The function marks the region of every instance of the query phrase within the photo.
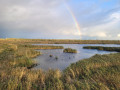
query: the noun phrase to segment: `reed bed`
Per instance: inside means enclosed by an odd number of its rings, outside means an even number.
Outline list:
[[[7,42],[7,43],[0,44],[0,50],[1,48],[0,57],[0,90],[119,90],[120,88],[120,53],[111,54],[101,55],[95,55],[92,57],[87,59],[81,60],[77,62],[72,64],[68,67],[62,72],[58,70],[51,70],[45,71],[39,70],[29,69],[34,63],[35,65],[35,61],[32,60],[32,58],[37,56],[41,54],[40,52],[33,50],[36,49],[33,45],[33,47],[29,47],[29,43],[27,47],[22,44],[18,44],[17,42],[11,43],[11,44]]]
[[[77,53],[77,50],[75,49],[70,48],[66,48],[62,51],[65,53]]]
[[[120,52],[120,47],[108,47],[96,46],[86,46],[82,48],[87,49],[94,49],[106,51],[113,51]]]
[[[30,43],[36,44],[34,43],[39,44],[120,44],[120,40],[73,40],[69,39],[71,40],[67,39],[20,39],[12,38],[8,38],[6,39],[0,39],[0,42],[5,43],[12,43],[10,42],[15,43],[22,43],[25,44],[25,43],[29,44],[27,43],[32,44]]]

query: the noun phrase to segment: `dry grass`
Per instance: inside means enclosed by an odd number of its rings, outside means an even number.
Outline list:
[[[41,53],[33,50],[35,48],[26,47],[16,42],[10,44],[10,41],[12,41],[8,39],[7,41],[2,44],[1,42],[0,47],[1,50],[0,55],[0,90],[119,90],[120,86],[120,53],[111,54],[105,55],[96,55],[90,58],[79,61],[76,63],[70,65],[67,69],[62,72],[61,72],[58,70],[49,70],[45,72],[46,71],[39,70],[35,70],[29,69],[27,68],[34,64],[34,60],[33,62],[32,58],[40,54]],[[25,43],[20,40],[19,42]]]

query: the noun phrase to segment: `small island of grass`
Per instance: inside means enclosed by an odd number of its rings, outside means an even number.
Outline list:
[[[120,52],[120,47],[109,47],[97,46],[85,46],[82,48],[87,49],[94,49],[106,51],[113,51]]]
[[[77,50],[75,49],[70,48],[66,48],[62,51],[65,53],[77,53]]]

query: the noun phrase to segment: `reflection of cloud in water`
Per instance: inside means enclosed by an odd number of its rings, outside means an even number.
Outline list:
[[[120,48],[120,45],[111,45],[111,44],[109,45],[105,44],[107,45],[99,44],[95,45],[97,44],[90,44],[92,45],[86,44],[88,45],[82,44],[54,44],[52,45],[60,46],[64,46],[64,48],[68,48],[68,47],[70,48],[77,49],[78,53],[63,53],[63,50],[62,49],[48,50],[39,50],[43,53],[40,57],[39,55],[35,60],[41,65],[39,65],[36,67],[34,68],[37,69],[42,68],[43,70],[47,70],[51,68],[52,69],[58,69],[63,70],[67,67],[72,63],[74,63],[82,59],[88,58],[96,54],[104,54],[113,53],[115,52],[103,51],[96,50],[84,49],[81,47],[86,46],[110,46],[117,47],[119,46]],[[50,55],[54,55],[52,57],[48,56]],[[58,59],[57,60],[54,58],[58,57]],[[50,43],[49,45],[51,45]]]

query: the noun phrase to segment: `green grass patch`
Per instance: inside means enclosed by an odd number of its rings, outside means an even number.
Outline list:
[[[62,51],[65,53],[77,53],[77,50],[75,49],[69,48],[67,48]]]
[[[119,90],[120,88],[120,53],[111,54],[99,55],[98,54],[93,56],[93,57],[87,59],[81,60],[77,62],[72,64],[68,67],[62,72],[58,70],[49,70],[45,72],[41,70],[33,70],[29,69],[36,63],[32,60],[32,58],[37,56],[40,55],[40,52],[33,50],[39,47],[29,46],[29,44],[28,43],[26,47],[25,45],[26,41],[23,42],[21,39],[19,42],[23,43],[22,44],[18,43],[18,41],[17,39],[16,42],[10,44],[11,40],[9,38],[6,42],[2,43],[0,43],[0,51],[1,49],[0,56],[0,90]]]
[[[12,38],[8,38],[6,39],[0,39],[0,42],[5,43],[12,43],[19,44],[17,43],[22,44],[20,43],[25,44],[29,44],[27,43],[32,44],[33,42],[33,44],[37,43],[36,44],[40,43],[38,44],[120,44],[120,40],[77,40],[63,39],[18,39]]]
[[[120,87],[120,53],[115,54],[101,55],[96,55],[88,59],[85,59],[78,62],[70,65],[64,72],[65,78],[66,78],[66,82],[73,83],[75,87],[76,87],[80,89],[89,89],[87,90],[96,89],[100,90],[105,89],[114,89],[118,90]]]
[[[108,47],[96,46],[85,46],[82,48],[87,49],[94,49],[107,51],[113,51],[120,52],[120,47]]]
[[[21,45],[21,47],[33,49],[63,49],[64,47],[63,46],[59,46],[47,45]]]

